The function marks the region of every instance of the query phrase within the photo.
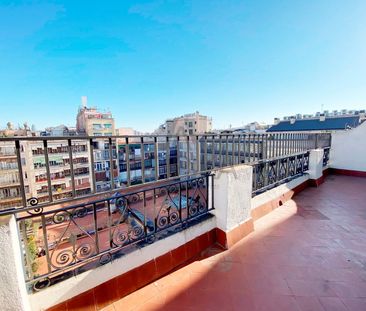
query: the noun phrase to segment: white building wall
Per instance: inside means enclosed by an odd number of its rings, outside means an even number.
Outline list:
[[[0,219],[0,277],[1,281],[0,292],[0,310],[5,311],[26,311],[30,310],[29,302],[28,302],[21,258],[22,258],[21,250],[19,246],[18,235],[16,221],[14,216],[2,216]]]
[[[332,139],[330,153],[330,161],[329,166],[332,168],[361,171],[366,171],[366,121],[356,128],[351,130],[343,131],[336,132],[332,134]]]

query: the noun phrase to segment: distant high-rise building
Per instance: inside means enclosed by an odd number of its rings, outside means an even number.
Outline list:
[[[86,98],[82,97],[82,105],[79,110],[77,116],[77,122],[76,126],[78,133],[82,134],[84,133],[89,136],[108,136],[115,135],[115,123],[113,118],[111,112],[102,112],[98,111],[96,107],[92,107],[88,108],[86,105],[87,103]]]
[[[186,114],[182,116],[171,119],[166,120],[164,124],[160,126],[156,132],[160,134],[173,135],[196,135],[201,134],[208,133],[212,131],[212,118],[202,115],[201,116],[198,111],[191,114]]]
[[[109,140],[107,139],[94,139],[93,144],[93,149],[96,191],[102,191],[111,189],[111,179],[113,178],[116,185],[118,181],[117,157],[116,144],[112,142],[112,164],[110,163]],[[110,136],[115,135],[115,122],[111,112],[99,112],[96,107],[87,108],[87,101],[86,97],[82,97],[82,105],[79,109],[77,116],[77,122],[76,129],[79,135],[96,136]]]

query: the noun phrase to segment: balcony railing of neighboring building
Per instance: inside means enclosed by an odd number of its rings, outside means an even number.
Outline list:
[[[76,166],[75,160],[81,157],[75,153],[82,151],[89,155],[84,164],[89,165],[88,173],[84,175],[89,178],[91,190],[85,197],[94,196],[98,194],[107,195],[109,191],[116,191],[120,188],[133,187],[142,184],[150,184],[158,181],[169,180],[191,174],[208,172],[225,167],[244,163],[251,164],[264,159],[270,159],[294,154],[319,147],[330,147],[330,134],[298,133],[272,133],[270,134],[224,134],[220,135],[210,134],[187,136],[140,136],[80,137],[26,137],[0,138],[1,144],[15,149],[19,179],[22,190],[31,182],[28,170],[32,169],[25,165],[26,152],[23,151],[28,143],[31,151],[29,157],[33,157],[32,152],[32,147],[37,146],[37,160],[36,169],[40,165],[45,168],[45,182],[47,182],[48,202],[44,202],[44,197],[42,204],[54,205],[62,202],[55,198],[52,190],[54,180],[52,168],[55,164],[49,152],[55,153],[60,152],[64,154],[62,161],[70,179],[71,197],[67,197],[66,201],[79,200],[80,196],[76,192],[75,178],[79,172]],[[25,209],[30,208],[37,202],[37,195],[27,195],[22,191],[22,205],[13,207]],[[98,176],[99,167],[109,167],[113,163],[113,178]],[[96,154],[101,151],[106,155],[103,161],[96,161]],[[97,187],[98,182],[107,182],[109,187]],[[138,156],[140,160],[136,162],[135,158],[138,145],[140,147]],[[141,175],[137,181],[136,175]],[[26,161],[31,162],[33,158]]]

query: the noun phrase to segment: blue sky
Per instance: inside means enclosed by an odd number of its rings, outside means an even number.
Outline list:
[[[271,122],[274,117],[302,113],[313,113],[322,109],[366,109],[366,0],[339,1],[331,0],[222,1],[212,0],[172,1],[13,1],[0,0],[0,127],[4,127],[6,122],[35,124],[38,129],[59,124],[74,125],[81,95],[87,95],[90,104],[113,112],[118,127],[130,126],[143,131],[151,131],[167,118],[196,111],[213,117],[215,128],[238,126],[255,120]]]

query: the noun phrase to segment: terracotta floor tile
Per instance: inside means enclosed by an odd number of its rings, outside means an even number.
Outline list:
[[[366,310],[366,298],[341,298],[342,301],[349,311],[357,311]]]
[[[274,295],[264,294],[262,295],[255,295],[255,310],[260,311],[279,311],[277,310],[286,311],[300,311],[300,309],[298,305],[294,296],[280,295]]]
[[[100,310],[103,311],[116,311],[115,306],[114,308],[114,304],[110,304],[110,305]]]
[[[332,290],[336,293],[338,297],[345,298],[366,298],[366,282],[357,282],[359,283],[353,282],[330,282],[330,286]]]
[[[287,282],[292,292],[295,296],[301,296],[330,297],[334,297],[336,296],[336,292],[332,289],[330,282],[326,281],[318,281],[296,280],[287,280]]]
[[[340,298],[334,297],[321,297],[319,298],[320,302],[326,311],[348,311],[346,307]]]
[[[318,298],[319,297],[311,297],[297,296],[295,297],[298,307],[299,307],[301,311],[325,311]]]
[[[366,179],[342,176],[329,176],[319,188],[308,188],[254,223],[255,231],[226,251],[213,247],[205,251],[201,258],[114,303],[115,310],[156,310],[193,311],[197,310],[284,311],[326,311],[331,310],[366,311],[366,273],[363,266],[366,261],[366,208],[364,203],[366,199]]]

